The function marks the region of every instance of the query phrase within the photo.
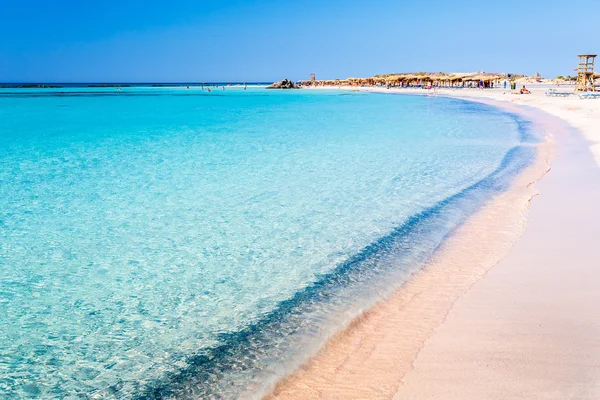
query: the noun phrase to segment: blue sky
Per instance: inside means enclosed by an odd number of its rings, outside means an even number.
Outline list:
[[[474,71],[540,73],[545,76],[572,74],[578,52],[600,52],[600,29],[591,21],[600,17],[600,0],[582,0],[575,3],[553,0],[457,1],[347,0],[235,0],[205,1],[201,0],[67,1],[0,0],[2,19],[0,26],[0,82],[173,82],[196,81],[271,81],[284,78],[305,79],[312,71],[320,78],[341,78],[353,76],[368,76],[380,73],[420,71]],[[575,20],[581,9],[590,20],[579,23]]]

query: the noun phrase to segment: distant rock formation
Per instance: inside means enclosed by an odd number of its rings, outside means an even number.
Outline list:
[[[9,84],[7,85],[0,85],[0,88],[62,88],[63,86],[54,85],[34,84]]]
[[[298,87],[296,84],[291,81],[287,79],[283,79],[282,81],[276,82],[267,87],[267,89],[297,89]]]

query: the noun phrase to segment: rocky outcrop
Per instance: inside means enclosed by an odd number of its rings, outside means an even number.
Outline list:
[[[282,81],[276,82],[267,87],[267,89],[297,89],[298,87],[295,83],[287,79],[283,79]]]

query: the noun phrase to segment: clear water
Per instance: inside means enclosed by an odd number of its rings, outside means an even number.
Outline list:
[[[527,144],[524,122],[487,106],[449,99],[330,91],[269,91],[259,88],[204,92],[198,88],[126,88],[0,89],[0,398],[233,398],[258,392],[345,321],[416,270],[454,228],[496,192],[505,189],[513,174],[533,159],[533,151]]]

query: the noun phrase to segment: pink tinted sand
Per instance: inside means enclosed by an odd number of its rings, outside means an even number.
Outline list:
[[[413,363],[414,368],[404,378],[394,399],[600,399],[600,247],[598,243],[600,236],[600,173],[585,143],[570,131],[561,131],[556,120],[546,128],[554,131],[559,154],[552,164],[552,170],[537,186],[541,196],[533,202],[528,219],[528,227],[508,256],[454,304],[445,321],[428,341]]]
[[[597,207],[600,202],[600,174],[587,147],[555,118],[536,116],[538,123],[555,141],[559,154],[552,163],[553,168],[541,181],[532,186],[547,170],[553,151],[549,144],[540,145],[538,161],[518,178],[511,190],[498,196],[460,228],[447,242],[427,267],[385,301],[381,302],[332,338],[324,348],[305,365],[278,385],[269,397],[276,399],[482,399],[562,398],[600,399],[600,297],[599,246],[593,244],[600,236],[600,222]],[[528,212],[528,225],[525,230],[525,217]]]

